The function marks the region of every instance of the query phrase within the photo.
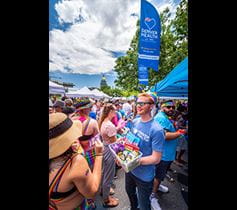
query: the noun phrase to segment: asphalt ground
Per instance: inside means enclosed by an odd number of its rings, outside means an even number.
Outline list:
[[[172,163],[171,168],[172,170],[176,170],[176,174],[168,170],[168,174],[174,179],[174,182],[170,182],[168,178],[164,178],[166,179],[161,183],[164,185],[168,187],[170,192],[166,193],[158,192],[159,199],[159,203],[162,209],[163,210],[188,210],[188,199],[187,201],[188,195],[188,165],[185,165],[181,167],[176,165],[177,164]],[[119,204],[117,207],[113,208],[104,208],[102,204],[102,197],[98,194],[97,193],[96,200],[96,206],[97,206],[96,210],[103,210],[107,209],[107,210],[111,209],[116,210],[128,210],[130,209],[130,205],[128,197],[125,190],[125,172],[121,168],[117,173],[118,178],[114,180],[115,188],[115,190],[114,188],[115,194],[113,196],[119,199]],[[185,151],[183,159],[188,162],[188,153],[186,152]]]

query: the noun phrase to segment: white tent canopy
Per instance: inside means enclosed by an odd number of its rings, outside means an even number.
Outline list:
[[[94,95],[95,93],[95,97],[102,98],[109,98],[111,97],[101,91],[97,90],[99,89],[95,89],[91,92],[93,92]]]
[[[61,95],[65,93],[65,89],[64,86],[57,84],[51,81],[49,81],[49,94],[61,94]]]
[[[60,85],[49,80],[49,87],[62,89],[63,88],[64,90],[64,86]]]
[[[105,98],[112,98],[110,96],[104,93],[103,94]]]
[[[70,92],[74,92],[80,90],[77,88],[68,88],[69,93]]]
[[[71,91],[67,93],[66,92],[66,96],[71,97],[94,97],[93,92],[92,94],[92,90],[91,92],[87,87],[84,87],[76,91]]]
[[[91,92],[88,87],[84,87],[76,91],[69,90],[69,92],[65,94],[67,95],[65,96],[72,97],[91,97],[100,99],[103,98],[109,98],[111,97],[106,94],[102,92],[97,89],[93,89]]]
[[[104,97],[104,93],[99,91],[98,89],[93,89],[91,92],[93,93],[95,98],[103,98]]]

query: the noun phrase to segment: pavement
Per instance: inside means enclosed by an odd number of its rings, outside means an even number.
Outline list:
[[[164,178],[166,179],[161,183],[164,185],[168,187],[170,192],[166,193],[158,192],[159,199],[159,203],[162,209],[163,210],[188,210],[188,199],[187,201],[188,195],[188,168],[187,164],[181,167],[176,165],[177,164],[172,163],[171,168],[172,170],[176,170],[176,174],[168,170],[168,174],[175,180],[174,182],[170,182],[168,178]],[[114,197],[118,198],[120,202],[118,206],[114,208],[104,208],[102,204],[102,197],[98,194],[96,197],[96,206],[97,206],[96,210],[106,210],[104,209],[111,210],[128,210],[130,209],[130,205],[128,197],[125,190],[125,172],[121,168],[117,173],[118,178],[114,180],[114,183],[116,187],[114,190],[115,192]],[[188,152],[185,152],[184,155],[183,159],[188,162]]]

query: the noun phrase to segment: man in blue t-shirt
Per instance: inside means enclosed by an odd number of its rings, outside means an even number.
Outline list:
[[[131,210],[137,210],[139,205],[140,210],[150,210],[151,208],[150,196],[152,192],[153,181],[155,174],[155,165],[159,163],[162,153],[163,149],[163,145],[165,141],[164,131],[160,125],[154,121],[154,120],[151,116],[151,111],[153,107],[156,102],[156,98],[147,93],[141,93],[138,97],[136,104],[137,112],[140,117],[133,120],[131,131],[137,138],[138,136],[140,140],[138,144],[140,150],[143,154],[139,161],[140,165],[136,168],[130,172],[125,174],[125,181],[126,191],[128,195],[130,202],[131,206]],[[136,192],[137,187],[138,196]]]
[[[123,109],[122,110],[122,105],[118,102],[116,103],[115,104],[116,108],[121,118],[124,119],[125,117],[125,113]]]
[[[174,125],[170,119],[174,112],[175,106],[172,100],[170,100],[162,102],[161,106],[161,110],[158,112],[154,118],[155,121],[159,123],[161,127],[165,130],[165,140],[161,161],[156,166],[156,173],[154,181],[153,190],[152,189],[151,199],[153,203],[156,203],[156,209],[160,209],[157,197],[157,191],[158,189],[164,192],[168,192],[168,188],[160,184],[164,179],[168,169],[173,161],[175,160],[176,150],[178,138],[182,135],[182,132],[176,131],[176,129]]]

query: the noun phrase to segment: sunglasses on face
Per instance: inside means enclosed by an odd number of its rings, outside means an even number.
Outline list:
[[[175,107],[173,106],[166,106],[167,109],[172,109],[170,108],[175,109]]]
[[[143,106],[147,104],[154,104],[150,102],[136,102],[136,106],[139,106],[137,105],[142,106]]]

